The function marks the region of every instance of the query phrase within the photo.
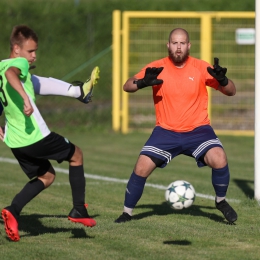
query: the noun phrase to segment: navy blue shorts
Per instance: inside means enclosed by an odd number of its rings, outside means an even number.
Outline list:
[[[75,151],[75,145],[73,144],[67,139],[57,133],[51,132],[50,134],[41,140],[31,145],[19,148],[11,148],[14,155],[18,161],[21,167],[29,179],[39,176],[44,175],[49,169],[51,165],[49,160],[55,160],[59,163],[65,161],[69,161],[73,155]]]
[[[163,168],[175,157],[181,154],[195,158],[198,166],[199,167],[207,166],[206,165],[202,157],[208,150],[214,147],[223,147],[220,141],[217,137],[214,131],[210,125],[206,125],[196,128],[189,132],[184,132],[180,133],[164,129],[162,127],[156,126],[153,131],[150,137],[142,149],[140,154],[150,156],[157,159],[162,163],[157,167]]]

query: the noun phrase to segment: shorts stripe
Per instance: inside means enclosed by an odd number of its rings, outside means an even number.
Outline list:
[[[223,147],[222,143],[220,142],[218,138],[214,139],[212,139],[205,142],[200,145],[192,154],[195,158],[207,147],[213,145],[218,144]]]
[[[171,153],[168,152],[157,148],[153,146],[144,146],[141,151],[142,152],[151,152],[155,154],[159,155],[167,159],[167,163],[169,163],[171,160]]]

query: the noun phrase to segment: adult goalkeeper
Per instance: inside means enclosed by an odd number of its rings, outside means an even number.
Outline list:
[[[175,157],[181,154],[192,157],[196,160],[198,167],[209,166],[212,170],[212,182],[216,196],[215,202],[216,208],[222,212],[227,221],[232,223],[237,220],[237,215],[233,208],[229,205],[225,198],[229,184],[230,174],[226,155],[222,145],[219,139],[210,125],[210,121],[208,115],[208,95],[206,85],[225,94],[223,95],[231,96],[235,95],[236,89],[234,83],[226,77],[227,68],[222,68],[219,64],[219,60],[215,58],[213,67],[206,62],[189,56],[189,52],[191,45],[188,32],[181,28],[176,28],[170,32],[167,45],[168,49],[168,57],[163,58],[152,62],[135,75],[127,80],[123,87],[124,91],[132,93],[147,87],[151,87],[153,91],[153,95],[156,117],[156,125],[150,137],[142,148],[136,164],[131,175],[126,188],[123,214],[118,217],[114,222],[121,223],[131,220],[133,211],[143,192],[146,180],[156,167],[163,168]]]

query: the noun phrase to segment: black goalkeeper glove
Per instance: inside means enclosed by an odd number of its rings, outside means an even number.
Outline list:
[[[225,86],[228,84],[228,79],[225,75],[227,71],[227,68],[223,68],[220,66],[219,65],[219,60],[218,58],[214,58],[214,62],[213,69],[211,67],[207,67],[207,69],[208,73],[218,81],[220,85],[224,87]]]
[[[157,76],[160,74],[163,69],[163,67],[155,68],[157,67],[147,67],[146,69],[144,78],[140,79],[136,81],[133,82],[137,84],[138,89],[141,89],[148,86],[159,85],[163,83],[163,80],[159,79],[157,79]]]

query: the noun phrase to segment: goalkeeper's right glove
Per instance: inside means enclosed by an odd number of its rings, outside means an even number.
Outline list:
[[[159,85],[163,83],[163,80],[161,79],[157,79],[157,77],[161,72],[163,69],[163,67],[155,68],[157,67],[147,67],[146,69],[144,78],[134,81],[135,84],[136,82],[138,90],[148,86]]]

